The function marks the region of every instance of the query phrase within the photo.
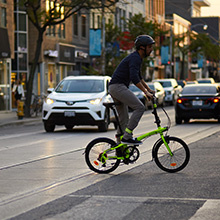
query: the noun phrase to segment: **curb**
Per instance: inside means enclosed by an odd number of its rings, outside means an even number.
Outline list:
[[[0,121],[0,127],[3,127],[15,125],[19,125],[31,123],[36,122],[42,122],[42,118],[40,117],[41,118],[36,118],[24,119],[20,119],[8,122],[5,122],[1,123]]]

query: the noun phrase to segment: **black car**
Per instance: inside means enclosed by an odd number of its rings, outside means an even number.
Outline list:
[[[181,124],[184,119],[184,122],[189,122],[190,119],[212,119],[210,118],[218,119],[219,124],[220,122],[220,88],[218,84],[195,84],[191,85],[186,85],[180,95],[177,101],[175,108],[175,116],[176,124]]]

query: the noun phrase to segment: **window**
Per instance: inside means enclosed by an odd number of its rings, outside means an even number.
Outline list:
[[[48,28],[47,26],[46,35],[55,37],[56,33],[56,27],[54,26],[49,26]]]
[[[98,14],[97,19],[97,21],[98,27],[96,28],[100,29],[101,27],[101,18]]]
[[[73,29],[74,33],[74,35],[78,36],[78,15],[76,12],[73,16],[73,18],[74,22],[73,20],[74,25]]]
[[[19,14],[19,30],[22,31],[26,31],[26,15],[24,14]]]
[[[0,26],[2,27],[6,27],[6,8],[0,8],[0,15],[1,21]]]
[[[82,15],[81,18],[81,20],[82,24],[81,22],[82,27],[81,25],[82,30],[82,34],[81,32],[82,36],[82,37],[86,37],[86,15]]]
[[[59,26],[59,29],[58,34],[59,38],[65,38],[65,23],[61,23]]]

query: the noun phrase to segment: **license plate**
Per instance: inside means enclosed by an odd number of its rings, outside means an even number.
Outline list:
[[[64,114],[65,117],[75,117],[75,112],[73,111],[65,111]]]
[[[201,100],[193,100],[192,103],[192,105],[196,106],[200,106],[203,105],[203,101]]]

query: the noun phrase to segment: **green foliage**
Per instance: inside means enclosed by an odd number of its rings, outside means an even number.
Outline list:
[[[200,33],[195,35],[195,34],[191,36],[191,43],[189,47],[191,52],[192,50],[193,52],[192,56],[197,56],[197,54],[203,54],[207,59],[217,61],[220,59],[220,51],[219,46],[213,43],[208,35],[203,33]]]
[[[155,39],[160,36],[165,34],[168,32],[163,31],[158,24],[151,21],[147,22],[146,21],[145,17],[142,16],[142,14],[136,14],[129,19],[125,21],[126,30],[130,33],[130,38],[124,39],[123,38],[123,34],[118,27],[113,25],[113,22],[110,23],[106,25],[106,42],[110,42],[112,43],[116,41],[119,43],[120,40],[126,40],[128,44],[133,43],[138,35],[146,34],[150,35]],[[125,50],[120,50],[120,55],[116,57],[117,51],[113,48],[111,52],[107,52],[106,55],[106,74],[111,76],[113,73],[115,69],[122,59],[127,55],[127,51]],[[145,63],[144,61],[142,67],[142,72],[146,72],[146,67],[149,66],[149,62],[153,58],[149,57],[145,59]],[[160,48],[159,47],[155,48],[155,50]]]

